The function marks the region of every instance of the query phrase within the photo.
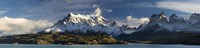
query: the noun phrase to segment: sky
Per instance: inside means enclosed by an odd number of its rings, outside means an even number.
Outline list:
[[[163,11],[167,14],[165,15],[171,15],[172,13],[176,13],[180,15],[184,15],[184,14],[196,12],[200,11],[199,6],[198,0],[197,1],[195,0],[16,0],[1,0],[0,5],[0,11],[1,17],[7,16],[16,18],[17,17],[30,19],[34,20],[43,19],[52,20],[55,22],[59,19],[63,18],[64,17],[70,12],[84,14],[88,14],[92,13],[96,6],[102,9],[103,15],[105,18],[112,19],[120,20],[126,18],[126,16],[133,16],[137,18],[146,17],[150,17],[152,14],[159,13],[162,11]],[[198,10],[195,10],[196,9]]]
[[[176,13],[179,17],[183,17],[186,19],[188,19],[191,14],[194,13],[200,13],[200,5],[199,0],[0,0],[0,22],[1,20],[0,27],[0,32],[4,33],[7,32],[27,32],[27,31],[28,30],[32,30],[28,32],[35,32],[40,31],[36,29],[43,29],[48,27],[52,25],[59,20],[65,17],[66,17],[69,12],[76,13],[85,14],[89,14],[93,13],[96,8],[100,8],[102,12],[102,16],[108,19],[116,20],[120,25],[125,24],[127,24],[133,27],[137,27],[138,25],[143,24],[149,21],[149,17],[153,14],[157,14],[161,12],[162,11],[164,11],[168,18],[171,14]],[[21,25],[22,24],[27,24],[25,25],[30,27],[28,28],[27,28]],[[43,26],[38,25],[38,23],[43,24]],[[17,28],[13,28],[14,25]],[[21,20],[25,20],[26,21],[21,21]],[[17,22],[22,22],[20,23]]]

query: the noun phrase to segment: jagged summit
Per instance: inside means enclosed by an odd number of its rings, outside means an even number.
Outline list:
[[[159,13],[159,17],[160,16],[166,17],[164,12],[163,11]]]
[[[200,14],[196,13],[194,13],[190,16],[190,20],[195,19],[199,19],[200,21]]]
[[[150,19],[150,23],[153,22],[158,22],[167,23],[168,21],[167,22],[167,18],[164,13],[164,12],[159,13],[161,14],[153,14]]]
[[[182,18],[184,17],[180,17],[176,16],[175,12],[174,14],[172,14],[169,18],[169,22],[172,23],[186,23],[186,21]]]
[[[174,12],[169,18],[169,22],[172,23],[170,22],[175,22],[173,21],[179,19],[178,15],[177,17],[175,13]]]
[[[169,17],[169,21],[168,21],[166,16],[165,16],[164,12],[159,13],[161,14],[153,14],[150,19],[150,22],[143,27],[139,29],[140,31],[145,30],[154,31],[155,32],[163,30],[168,31],[175,31],[176,32],[185,31],[189,32],[187,31],[196,32],[200,32],[199,28],[200,30],[200,14],[196,13],[195,13],[191,15],[189,20],[186,20],[182,17],[177,16],[175,13],[173,14]],[[154,27],[157,26],[157,28]]]
[[[117,35],[121,33],[122,32],[121,30],[117,25],[115,21],[108,20],[106,19],[102,16],[101,15],[101,11],[98,7],[93,14],[89,15],[85,15],[70,13],[63,19],[54,24],[53,26],[47,29],[45,29],[45,32],[66,32],[81,33],[79,32],[84,33],[93,32],[106,33],[112,35]]]
[[[189,23],[193,25],[196,24],[200,23],[200,14],[198,13],[194,13],[190,16]]]
[[[178,15],[177,17],[175,13],[174,13],[169,17],[171,18],[178,19]]]

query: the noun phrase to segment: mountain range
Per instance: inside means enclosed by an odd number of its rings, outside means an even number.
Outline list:
[[[64,19],[60,20],[51,27],[44,30],[46,32],[62,32],[79,33],[88,33],[92,32],[99,33],[106,33],[110,35],[116,35],[125,34],[127,32],[137,32],[146,31],[157,32],[161,31],[174,32],[200,32],[200,14],[195,13],[191,15],[189,19],[187,20],[182,17],[180,17],[175,14],[172,14],[168,19],[166,16],[164,13],[165,12],[162,12],[158,14],[153,14],[150,18],[150,22],[146,24],[142,24],[137,28],[131,28],[127,25],[118,26],[116,22],[114,20],[110,20],[106,19],[102,16],[100,15],[102,14],[97,12],[97,11],[93,14],[89,15],[85,15],[70,13]]]
[[[200,21],[200,14],[196,13],[193,13],[188,20],[184,19],[182,18],[184,17],[179,17],[175,15],[177,14],[172,14],[168,19],[166,16],[164,13],[165,12],[162,12],[158,14],[153,14],[150,18],[150,22],[146,24],[141,24],[133,33],[129,34],[121,34],[117,36],[115,36],[113,37],[119,40],[129,41],[132,42],[148,43],[165,44],[199,44],[200,42],[196,42],[199,40],[200,40],[199,38],[200,34],[200,29],[199,31],[200,27],[199,25]]]
[[[125,32],[131,32],[128,30],[131,30],[128,25],[124,25],[120,27],[117,24],[114,20],[109,20],[105,19],[102,15],[101,17],[101,13],[97,11],[94,12],[96,13],[89,15],[83,15],[79,14],[69,13],[64,19],[60,20],[51,27],[44,30],[46,32],[65,32],[74,33],[76,34],[83,33],[85,34],[93,32],[94,33],[105,33],[111,35],[116,35],[114,36],[121,34]]]
[[[175,15],[177,14],[172,14],[169,18],[169,19],[165,16],[164,12],[159,13],[161,14],[153,14],[150,18],[150,22],[144,26],[143,26],[139,29],[140,31],[145,30],[152,30],[150,31],[155,30],[152,32],[156,32],[164,30],[166,31],[173,32],[183,32],[181,31],[190,32],[200,32],[199,28],[200,30],[200,14],[195,13],[191,15],[189,19],[187,20],[183,19],[183,17],[179,17]]]
[[[53,26],[44,30],[44,32],[48,33],[51,32],[60,32],[78,34],[84,34],[89,35],[95,33],[99,34],[104,33],[110,35],[116,39],[125,41],[138,42],[138,41],[150,43],[167,43],[172,44],[170,43],[183,44],[192,44],[197,42],[193,41],[194,40],[200,40],[195,37],[198,37],[200,33],[200,14],[196,13],[193,13],[188,20],[187,20],[182,17],[177,16],[175,13],[170,16],[168,19],[164,12],[162,12],[158,14],[153,14],[149,19],[150,21],[146,24],[142,24],[138,27],[132,28],[127,25],[118,26],[116,22],[114,20],[110,20],[106,19],[102,16],[100,15],[102,14],[95,11],[95,13],[90,15],[83,15],[79,14],[69,13],[68,16],[54,24]],[[127,34],[128,31],[130,34]],[[178,40],[173,40],[176,39]],[[135,40],[137,41],[132,41]],[[131,31],[132,33],[130,33]],[[148,42],[149,41],[151,42]]]

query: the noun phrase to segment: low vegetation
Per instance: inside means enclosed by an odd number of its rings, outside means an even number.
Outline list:
[[[153,44],[185,44],[196,45],[200,45],[200,33],[188,32],[136,32],[134,33],[129,35],[125,35],[124,33],[124,35],[120,35],[117,37],[115,37],[116,39],[125,41],[134,43],[138,43]]]
[[[54,33],[48,33],[32,34],[26,34],[18,35],[4,36],[0,37],[0,43],[5,44],[14,44],[12,43],[19,44],[62,44],[66,45],[79,44],[93,44],[91,45],[98,44],[126,44],[128,43],[120,40],[117,40],[106,34],[100,34],[84,35],[73,34],[65,33],[60,33],[56,32]]]

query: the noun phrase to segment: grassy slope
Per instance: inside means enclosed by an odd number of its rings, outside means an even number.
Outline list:
[[[4,36],[0,37],[0,43],[7,44],[11,44],[15,43],[22,44],[126,44],[126,42],[118,40],[115,39],[108,35],[104,34],[100,34],[84,35],[73,34],[63,33],[44,33],[40,34],[26,34],[18,35]]]

